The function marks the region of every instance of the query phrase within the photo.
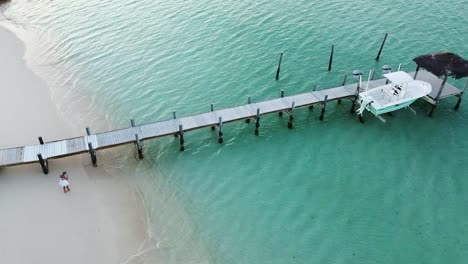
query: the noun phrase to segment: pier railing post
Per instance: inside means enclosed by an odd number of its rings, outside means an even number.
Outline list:
[[[144,158],[143,153],[143,148],[138,134],[135,134],[135,143],[137,150],[139,159],[143,159]]]
[[[218,143],[221,144],[223,143],[223,134],[222,130],[223,126],[222,117],[219,117],[219,121],[218,125],[219,129],[218,136]]]
[[[293,101],[291,105],[290,114],[288,124],[288,128],[291,129],[293,128],[293,118],[294,120],[293,114],[295,107],[295,102]]]
[[[257,108],[256,118],[255,131],[255,135],[257,136],[259,135],[260,119],[260,110],[261,109]]]
[[[40,145],[44,145],[44,142],[42,137],[40,135],[38,138]]]
[[[181,125],[179,125],[179,137],[180,147],[180,151],[184,151],[185,149],[184,143],[185,143],[184,139],[184,135],[183,126]]]
[[[49,170],[48,163],[47,159],[43,159],[42,154],[41,153],[37,154],[37,155],[39,162],[44,174],[48,174]]]
[[[282,53],[281,51],[279,61],[276,74],[275,80],[277,80],[278,82],[279,79],[281,67],[282,59],[283,55],[283,51]]]
[[[334,52],[334,45],[332,45],[330,56],[329,61],[328,67],[328,71],[331,71],[332,67],[333,58]]]
[[[321,110],[321,113],[319,119],[321,121],[323,121],[325,112],[326,111],[326,107],[328,98],[328,95],[325,95]]]
[[[97,165],[97,158],[96,151],[94,150],[91,142],[88,142],[89,153],[90,155],[93,166],[96,167]]]
[[[281,90],[280,93],[280,98],[283,98],[284,96],[284,90]],[[283,112],[281,111],[277,113],[279,114],[278,115],[281,117],[283,116]]]
[[[377,62],[379,59],[384,46],[386,40],[388,35],[388,33],[385,33],[385,36],[382,43],[377,56],[375,59]]]
[[[464,93],[468,86],[468,79],[467,81],[462,92],[458,95],[458,99],[456,105],[454,106],[454,110],[458,110],[460,106],[462,99],[462,97]]]

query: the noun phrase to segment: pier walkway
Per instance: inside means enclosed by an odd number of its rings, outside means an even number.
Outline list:
[[[141,125],[135,125],[132,120],[132,126],[122,129],[92,134],[88,128],[85,136],[44,143],[40,137],[41,144],[4,149],[0,149],[0,167],[40,162],[44,173],[48,173],[48,164],[46,160],[84,153],[90,153],[93,164],[96,165],[96,150],[132,143],[136,145],[139,157],[143,158],[141,141],[171,135],[179,136],[181,150],[184,150],[184,132],[209,127],[213,129],[218,129],[218,140],[221,144],[223,140],[222,124],[242,120],[255,120],[255,134],[258,134],[261,116],[273,113],[286,113],[290,116],[288,126],[292,128],[294,108],[317,105],[321,107],[320,120],[324,116],[327,102],[349,98],[353,103],[352,112],[354,108],[358,85],[354,83],[334,88],[308,92],[285,97],[283,91],[280,98],[258,102],[250,102],[244,105],[218,110],[214,110],[204,113]],[[457,96],[461,99],[462,91],[447,82],[442,92],[436,100],[442,80],[426,71],[419,71],[416,79],[426,81],[432,84],[433,91],[426,99],[429,103],[434,104],[440,99],[452,96]],[[386,79],[370,80],[368,88],[373,88],[385,84]],[[363,87],[367,87],[367,82],[363,81]],[[413,77],[415,73],[410,73]]]

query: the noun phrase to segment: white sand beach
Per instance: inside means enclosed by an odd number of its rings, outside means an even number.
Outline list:
[[[79,156],[50,161],[50,173],[44,176],[38,164],[0,169],[0,263],[78,263],[125,263],[132,255],[136,254],[145,237],[145,216],[142,202],[137,193],[130,185],[109,175],[100,167],[91,167],[88,154]],[[0,118],[0,148],[37,144],[37,137],[42,135],[45,141],[81,135],[82,131],[75,131],[58,112],[45,82],[28,69],[24,60],[24,45],[14,34],[0,27]],[[64,194],[58,183],[58,176],[63,171],[67,171],[70,178],[70,193]]]

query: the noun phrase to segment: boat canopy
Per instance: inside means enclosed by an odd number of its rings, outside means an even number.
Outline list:
[[[407,73],[402,71],[399,71],[395,72],[389,73],[383,75],[391,82],[397,84],[399,84],[412,81],[415,80]]]
[[[449,76],[453,76],[456,80],[468,76],[468,60],[463,59],[462,57],[454,53],[448,52],[440,52],[432,54],[422,55],[415,58],[413,60],[419,67],[423,68],[437,76],[440,77],[444,75]]]

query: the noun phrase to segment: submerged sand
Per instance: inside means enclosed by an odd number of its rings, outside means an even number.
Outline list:
[[[38,164],[0,169],[0,259],[0,263],[123,263],[127,262],[134,263],[137,258],[131,258],[138,250],[145,238],[146,220],[142,203],[136,190],[124,181],[107,174],[104,169],[91,167],[88,155],[84,155],[50,161],[50,173],[44,176]],[[50,92],[42,79],[36,76],[27,67],[24,60],[24,45],[14,34],[0,27],[0,125],[0,148],[19,146],[29,144],[37,144],[37,136],[43,136],[46,141],[82,135],[81,131],[74,130],[70,123],[61,116],[50,96]],[[58,175],[65,170],[69,173],[71,191],[65,195],[58,184]]]

